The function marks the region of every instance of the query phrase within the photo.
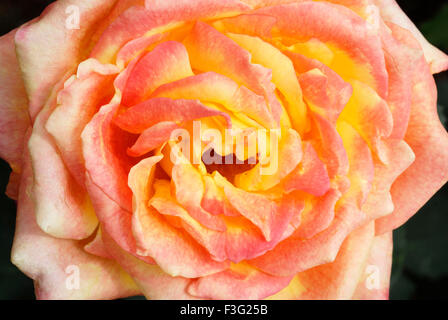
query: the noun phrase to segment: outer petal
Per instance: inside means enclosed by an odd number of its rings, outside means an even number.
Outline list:
[[[389,289],[392,263],[393,243],[393,239],[392,232],[390,232],[374,238],[363,276],[361,277],[357,288],[353,297],[353,299],[371,300],[387,300],[389,296]]]
[[[304,97],[307,102],[308,106],[317,112],[323,115],[332,122],[335,122],[349,100],[353,90],[350,84],[344,81],[338,76],[332,72],[327,75],[318,69],[313,69],[300,75],[299,79],[304,95]],[[301,58],[306,61],[306,59],[298,54],[292,54],[297,63]]]
[[[448,134],[442,125],[437,114],[437,92],[435,82],[425,61],[422,57],[415,65],[412,109],[408,129],[406,133],[405,140],[414,152],[416,160],[394,183],[391,190],[392,198],[395,208],[393,214],[377,220],[377,233],[381,234],[392,230],[400,226],[419,210],[448,179]]]
[[[386,165],[379,162],[375,163],[375,171],[372,189],[362,209],[369,217],[369,219],[377,219],[393,212],[394,210],[394,204],[390,192],[391,187],[395,180],[415,161],[415,156],[410,147],[403,141],[388,140],[385,144],[387,155],[390,161],[390,165]]]
[[[14,41],[15,30],[0,38],[0,97],[2,97],[0,104],[0,157],[8,161],[13,170],[16,174],[20,173],[21,161],[25,135],[30,123],[28,112],[28,102],[16,56]],[[9,189],[11,192],[7,194],[15,199],[17,196],[17,187],[19,180],[17,176],[15,179],[11,179]]]
[[[72,72],[77,65],[87,55],[86,46],[93,32],[92,28],[105,16],[116,1],[102,0],[81,1],[73,0],[56,1],[48,7],[38,19],[21,27],[15,37],[20,66],[23,73],[26,88],[30,102],[30,114],[34,118],[48,97],[54,85],[62,79],[68,72]],[[73,29],[67,28],[67,22],[68,16],[65,10],[72,5],[76,6],[79,10],[80,16],[80,29]]]
[[[334,262],[317,267],[297,274],[289,286],[277,294],[269,298],[274,299],[294,299],[333,300],[340,299],[344,300],[351,299],[362,276],[374,237],[374,225],[371,223],[354,231],[344,242]]]
[[[28,142],[35,182],[33,186],[33,198],[35,202],[36,218],[38,224],[44,231],[52,236],[69,239],[83,239],[91,235],[98,223],[89,196],[86,191],[83,184],[78,184],[67,168],[54,141],[45,128],[45,124],[53,105],[49,103],[36,119],[31,136]]]
[[[394,23],[410,31],[418,41],[423,49],[425,58],[429,65],[432,73],[438,73],[448,69],[448,56],[444,53],[430,44],[424,37],[413,23],[401,9],[395,0],[374,0],[374,1],[380,9],[381,14],[384,20],[390,22]]]
[[[135,295],[140,293],[133,281],[115,262],[94,256],[84,251],[81,243],[77,241],[56,239],[42,232],[35,222],[33,201],[29,196],[33,182],[29,155],[25,154],[26,160],[19,194],[17,224],[12,252],[12,262],[27,275],[35,281],[36,295],[38,299],[113,299]],[[79,267],[79,289],[70,289],[70,275],[76,275],[74,269]]]

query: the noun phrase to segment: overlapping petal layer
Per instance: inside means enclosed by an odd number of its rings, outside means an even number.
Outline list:
[[[320,1],[278,0],[152,0],[80,1],[81,31],[69,31],[62,27],[64,6],[75,2],[63,0],[48,8],[41,17],[0,39],[1,62],[0,154],[14,170],[9,194],[14,195],[20,181],[18,226],[13,252],[13,262],[37,282],[38,298],[112,298],[141,293],[151,299],[307,299],[386,298],[390,273],[391,231],[411,217],[448,178],[448,136],[436,115],[436,90],[432,74],[448,68],[448,57],[428,44],[392,0],[342,0]],[[69,265],[78,265],[85,276],[78,297],[63,288],[62,272]],[[379,285],[370,291],[368,270],[380,270]],[[37,54],[50,31],[56,28],[48,46]],[[44,257],[49,258],[51,265],[45,268]]]

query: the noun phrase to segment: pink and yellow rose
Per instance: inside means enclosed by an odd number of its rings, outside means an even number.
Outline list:
[[[388,297],[392,247],[392,231],[411,217],[448,179],[448,136],[436,115],[437,92],[432,74],[448,69],[448,57],[428,43],[393,0],[339,0],[317,1],[281,0],[59,0],[48,7],[38,18],[0,38],[0,154],[13,168],[7,194],[18,201],[17,225],[11,261],[34,280],[38,299],[109,299],[141,294],[151,299],[384,299]],[[171,153],[183,142],[172,139],[173,132],[180,129],[194,136],[194,123],[220,134],[231,128],[244,132],[276,130],[281,133],[275,153],[279,165],[272,174],[261,174],[264,158],[258,153],[254,163],[235,155],[249,148],[246,140],[233,139],[230,145],[213,155],[217,158],[241,160],[232,164],[208,164],[200,160],[210,149],[206,140],[190,140],[199,161],[172,162]],[[79,267],[80,288],[72,291],[65,284],[69,265]],[[79,14],[79,28],[67,28],[67,6],[75,6]],[[368,270],[373,266],[379,276],[376,287],[367,285]]]

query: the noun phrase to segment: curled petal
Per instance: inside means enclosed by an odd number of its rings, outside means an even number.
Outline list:
[[[392,232],[389,232],[374,238],[370,250],[364,272],[359,279],[359,283],[352,299],[363,300],[387,300],[389,297],[389,292],[392,264],[393,242],[393,237]]]
[[[265,165],[259,163],[253,168],[245,172],[240,174],[235,177],[235,185],[248,191],[264,191],[272,188],[277,185],[286,177],[294,171],[302,160],[303,153],[301,140],[299,134],[293,129],[287,129],[283,134],[278,146],[278,150],[271,150],[271,152],[277,152],[276,156],[271,155],[269,166],[272,170],[267,169]],[[275,138],[275,136],[271,136],[271,140]],[[267,172],[262,172],[264,168]]]
[[[271,82],[272,78],[272,71],[259,65],[251,63],[251,58],[250,53],[242,48],[236,43],[222,34],[212,27],[202,22],[197,22],[189,36],[183,41],[190,55],[190,60],[193,68],[198,70],[207,71],[213,71],[225,75],[239,84],[247,87],[259,95],[264,96],[270,107],[271,112],[276,120],[280,119],[281,107],[274,93],[274,87]]]
[[[102,238],[102,234],[101,227],[99,227],[92,241],[91,241],[84,246],[84,250],[89,253],[103,258],[109,259],[113,259],[112,255],[109,254]]]
[[[275,124],[264,98],[254,93],[243,86],[239,87],[237,83],[230,79],[222,75],[212,72],[206,72],[194,76],[185,78],[159,87],[153,94],[152,97],[164,97],[174,99],[182,99],[199,100],[202,102],[210,102],[222,105],[227,109],[239,115],[243,114],[256,121],[268,128],[273,127]]]
[[[305,209],[303,212],[300,226],[294,233],[295,236],[302,239],[309,239],[321,232],[329,227],[333,220],[335,215],[335,207],[337,202],[341,197],[341,192],[336,188],[329,190],[325,195],[315,198],[307,199]]]
[[[149,128],[143,131],[133,146],[127,150],[128,155],[135,157],[139,157],[157,148],[170,139],[172,132],[180,127],[174,122],[167,121],[165,122],[160,122]]]
[[[372,189],[368,196],[366,201],[361,209],[368,215],[370,219],[377,219],[392,213],[394,210],[394,204],[390,193],[392,185],[399,176],[412,165],[415,159],[415,155],[409,146],[403,141],[389,140],[385,142],[385,149],[390,160],[389,166],[379,162],[375,162],[375,170],[374,179],[372,183]]]
[[[86,170],[92,181],[95,184],[111,199],[116,202],[119,206],[129,212],[131,212],[131,204],[132,194],[126,182],[128,173],[131,167],[135,164],[136,160],[126,155],[127,146],[134,144],[135,138],[122,130],[112,122],[118,109],[119,105],[113,103],[104,106],[98,111],[82,132],[83,152]]]
[[[11,258],[13,263],[27,275],[35,281],[36,295],[38,299],[114,299],[139,294],[139,290],[129,275],[114,261],[94,256],[84,251],[82,246],[78,241],[57,239],[46,234],[38,227],[35,220],[33,200],[29,195],[33,184],[33,180],[29,155],[26,154],[23,174],[19,194],[17,224]],[[77,273],[79,277],[79,289],[75,289],[70,285],[77,285],[75,281],[70,283],[70,274],[75,278]]]
[[[340,117],[345,121],[351,124],[367,142],[372,150],[375,151],[379,158],[384,162],[388,161],[383,153],[382,142],[382,138],[387,138],[391,135],[393,128],[393,117],[385,100],[381,99],[373,89],[361,82],[357,81],[352,81],[353,91],[352,97],[344,109]]]
[[[313,146],[308,141],[304,145],[303,158],[299,165],[282,181],[282,186],[286,192],[290,192],[294,190],[300,190],[319,197],[325,194],[330,188],[330,180],[325,165],[319,158]]]
[[[374,2],[380,9],[380,13],[384,20],[398,25],[410,31],[418,41],[423,49],[426,60],[430,67],[432,73],[438,73],[448,69],[448,56],[444,53],[430,44],[420,32],[414,24],[401,9],[395,0],[374,0]]]
[[[336,55],[329,66],[345,79],[356,79],[372,86],[381,98],[387,97],[388,77],[386,70],[384,55],[381,43],[376,34],[363,19],[348,8],[323,2],[306,1],[303,2],[263,8],[254,12],[269,15],[277,18],[276,31],[275,35],[279,35],[284,38],[289,37],[301,42],[315,38],[331,47]]]
[[[151,265],[144,262],[129,254],[113,241],[110,235],[103,233],[103,239],[108,251],[124,270],[126,270],[141,290],[147,299],[160,300],[176,300],[195,299],[186,292],[187,286],[192,280],[180,277],[173,277],[163,271],[156,265]]]
[[[0,96],[2,97],[0,109],[0,157],[8,161],[13,171],[8,189],[9,193],[7,194],[16,199],[18,190],[19,174],[21,170],[21,163],[22,153],[24,146],[26,132],[30,124],[30,120],[28,112],[28,102],[15,51],[14,37],[16,33],[16,29],[0,38],[0,54],[1,58],[0,63],[1,72],[0,83]]]
[[[102,65],[92,58],[81,63],[78,68],[78,76],[66,82],[65,87],[58,94],[58,104],[55,110],[51,114],[46,122],[45,127],[54,140],[68,169],[79,185],[83,185],[85,177],[84,160],[82,152],[82,147],[81,134],[84,128],[101,106],[109,102],[113,95],[112,81],[118,70],[113,65]]]
[[[337,124],[337,129],[343,141],[345,150],[346,150],[349,160],[350,167],[348,175],[350,182],[350,188],[345,196],[351,196],[355,198],[359,209],[361,208],[370,192],[372,187],[372,182],[374,178],[374,164],[370,149],[359,133],[347,123],[342,121]]]
[[[216,215],[223,214],[227,216],[240,216],[239,212],[233,207],[225,196],[224,192],[217,184],[212,177],[208,176],[203,177],[204,181],[204,194],[201,201],[201,206],[207,211],[211,213]]]
[[[140,6],[135,6],[131,7],[114,20],[105,31],[93,49],[91,56],[99,60],[104,63],[110,63],[114,61],[116,54],[122,46],[131,40],[144,35],[145,33],[156,34],[162,30],[165,31],[176,27],[187,21],[194,21],[200,19],[210,19],[237,15],[249,9],[247,5],[237,0],[204,0],[198,1],[178,0],[154,1],[146,1],[146,7]]]
[[[192,217],[207,228],[218,231],[226,231],[226,226],[220,216],[213,215],[210,213],[202,209],[201,204],[202,198],[204,194],[204,184],[200,173],[190,163],[174,165],[172,172],[172,181],[174,185],[175,195],[177,201],[186,208]]]
[[[36,119],[31,136],[28,143],[35,182],[33,186],[33,196],[35,203],[35,207],[37,224],[47,233],[55,237],[71,239],[84,239],[91,235],[95,229],[98,223],[90,198],[83,184],[79,184],[71,174],[67,168],[55,143],[51,136],[44,127],[47,120],[49,111],[47,106],[39,115]]]
[[[294,215],[299,215],[303,208],[303,204],[299,201],[290,200],[280,207],[277,213],[273,239],[267,242],[258,228],[254,225],[248,222],[245,218],[237,217],[229,217],[225,219],[227,228],[226,232],[222,232],[206,228],[190,216],[189,212],[177,205],[169,190],[169,186],[160,184],[160,191],[167,190],[155,194],[150,203],[156,210],[162,214],[180,219],[179,224],[200,244],[211,254],[214,260],[219,261],[229,260],[236,263],[246,259],[250,259],[263,254],[274,247],[288,227],[288,223]]]
[[[311,112],[313,119],[313,128],[311,133],[313,137],[319,137],[311,141],[315,150],[317,151],[320,158],[325,163],[329,177],[332,179],[336,176],[342,176],[347,174],[349,170],[349,160],[346,152],[344,148],[343,141],[333,124],[318,114],[313,112]]]
[[[150,96],[152,92],[160,86],[164,84],[184,78],[193,75],[189,62],[188,54],[184,46],[180,43],[173,41],[168,41],[159,45],[151,51],[145,54],[136,64],[131,71],[123,92],[122,100],[122,104],[129,107],[145,100]]]
[[[314,111],[320,114],[330,121],[335,123],[341,113],[352,95],[353,90],[350,84],[342,80],[339,76],[327,75],[318,69],[313,69],[301,74],[299,77],[300,84],[302,88],[305,100],[310,108]],[[300,59],[300,56],[294,54],[296,61]]]
[[[420,61],[415,67],[413,82],[413,100],[409,125],[405,137],[405,141],[411,148],[415,155],[415,162],[402,174],[396,179],[391,188],[392,200],[395,206],[394,212],[390,215],[377,220],[377,233],[381,234],[392,230],[400,226],[419,210],[448,179],[448,134],[439,120],[437,112],[437,94],[435,82],[425,61],[422,57]]]
[[[307,110],[302,98],[302,92],[292,63],[289,58],[282,53],[279,49],[257,37],[253,37],[245,35],[233,34],[226,34],[235,42],[251,54],[251,62],[265,67],[272,70],[272,81],[276,86],[277,89],[285,98],[287,106],[286,108],[294,128],[300,133],[306,132],[308,126],[306,114]]]
[[[89,40],[93,32],[92,28],[107,15],[115,1],[101,0],[85,1],[66,0],[53,3],[47,7],[40,17],[22,26],[16,34],[15,38],[20,67],[23,73],[25,85],[28,94],[30,106],[30,114],[33,119],[40,110],[55,84],[75,69],[77,65],[86,55],[85,45]],[[79,18],[80,24],[79,29],[67,27],[66,9],[72,5],[76,6],[80,14]]]

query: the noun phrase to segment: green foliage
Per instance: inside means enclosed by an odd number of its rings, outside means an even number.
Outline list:
[[[448,4],[445,4],[435,16],[433,19],[429,20],[422,24],[420,28],[422,32],[432,44],[441,48],[444,49],[448,48]]]

